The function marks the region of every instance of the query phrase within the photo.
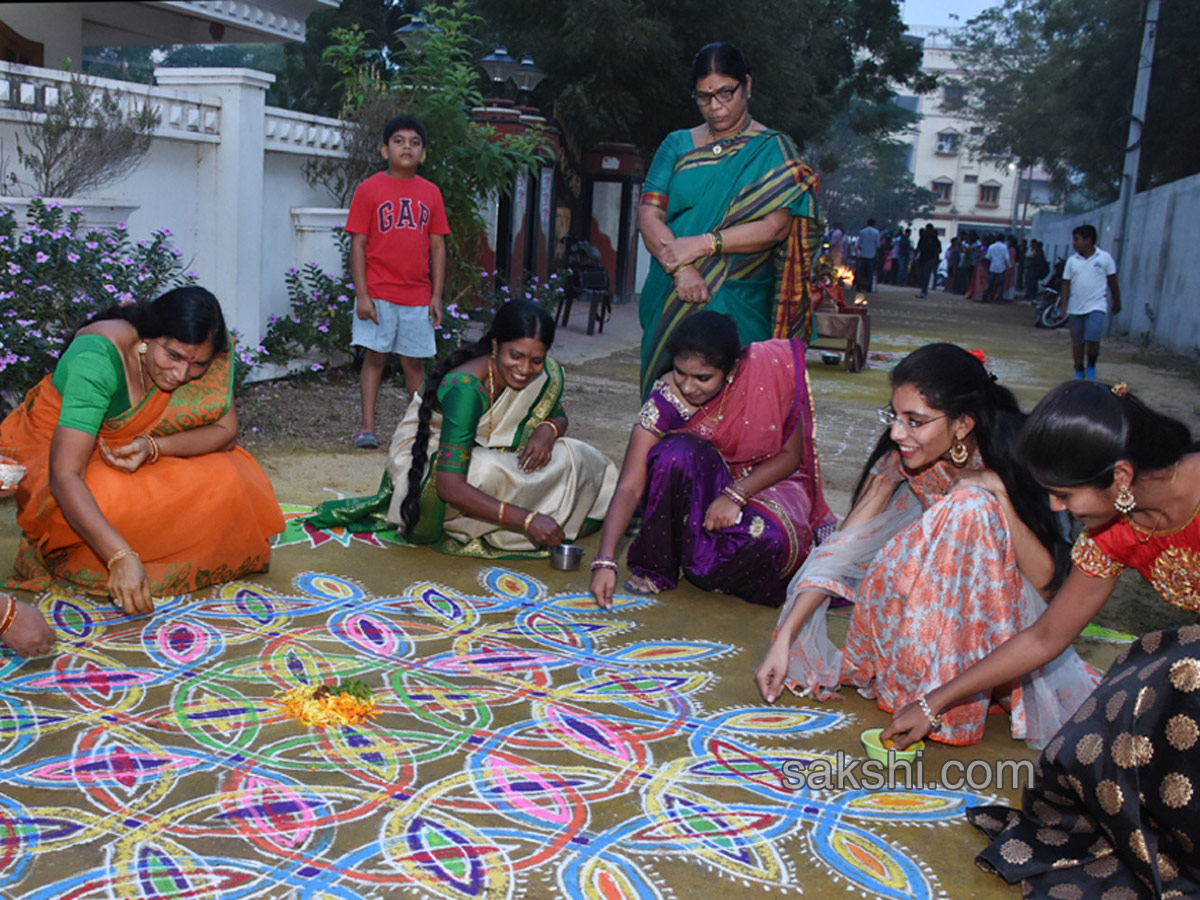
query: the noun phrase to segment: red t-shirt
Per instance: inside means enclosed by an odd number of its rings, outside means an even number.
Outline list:
[[[431,295],[430,270],[430,234],[445,235],[449,230],[441,194],[434,184],[418,175],[408,179],[396,178],[384,171],[365,180],[354,192],[345,228],[350,234],[366,234],[365,250],[367,290],[371,297],[402,305],[419,306],[428,305]]]

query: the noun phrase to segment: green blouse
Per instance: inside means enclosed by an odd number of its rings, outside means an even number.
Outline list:
[[[465,475],[468,471],[473,447],[478,443],[477,436],[478,427],[489,406],[486,388],[473,374],[455,373],[444,378],[438,388],[438,397],[443,416],[435,467],[437,471],[451,472]],[[550,413],[549,418],[561,418],[565,416],[560,399]]]
[[[60,359],[51,378],[52,383],[63,399],[58,425],[75,429],[94,435],[98,434],[103,421],[120,415],[131,408],[123,360],[119,351],[112,341],[100,334],[86,334],[75,337]]]

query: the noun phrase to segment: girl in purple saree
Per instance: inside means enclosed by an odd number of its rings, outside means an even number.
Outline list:
[[[785,597],[787,581],[815,544],[832,531],[836,520],[823,498],[814,440],[814,421],[801,340],[780,339],[756,342],[741,350],[734,321],[723,314],[704,310],[685,319],[670,341],[671,369],[656,382],[632,430],[619,481],[602,530],[598,553],[592,565],[591,591],[601,607],[610,608],[617,579],[616,545],[644,497],[643,524],[628,551],[629,589],[640,594],[674,589],[681,573],[701,589],[728,592],[751,602],[779,606]]]

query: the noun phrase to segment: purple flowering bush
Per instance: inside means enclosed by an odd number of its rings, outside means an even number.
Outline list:
[[[24,226],[11,208],[0,206],[0,408],[12,408],[34,384],[53,369],[68,338],[88,317],[113,305],[147,301],[174,287],[195,282],[195,274],[184,270],[180,252],[170,245],[168,229],[156,231],[149,240],[132,241],[123,225],[107,230],[81,225],[82,213],[36,199],[30,205]]]
[[[310,262],[299,269],[290,269],[285,278],[291,311],[283,316],[271,316],[266,334],[259,348],[262,361],[285,364],[294,356],[315,353],[330,358],[336,353],[350,351],[352,317],[354,313],[354,284],[344,275],[336,277],[325,272],[315,263]]]
[[[284,316],[271,316],[266,334],[257,348],[240,346],[237,364],[247,371],[259,361],[284,365],[297,356],[324,357],[327,363],[332,362],[338,352],[350,352],[355,304],[353,281],[344,272],[338,276],[331,275],[312,262],[298,269],[290,269],[285,277],[291,310]],[[435,330],[437,355],[427,363],[431,367],[445,358],[463,343],[465,330],[474,323],[473,333],[478,334],[487,328],[498,306],[514,298],[526,299],[545,307],[553,316],[562,298],[565,286],[559,275],[552,275],[544,282],[534,277],[518,290],[505,286],[492,290],[484,287],[497,273],[480,272],[473,303],[444,302],[442,325]],[[314,372],[324,371],[325,366],[317,362],[309,368]]]

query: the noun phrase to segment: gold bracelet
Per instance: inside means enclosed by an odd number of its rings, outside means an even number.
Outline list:
[[[717,242],[714,232],[710,232],[706,236],[709,242],[709,247],[708,256],[711,257],[717,255]]]
[[[157,462],[160,454],[158,445],[154,437],[148,432],[144,432],[137,436],[147,439],[151,449],[150,454],[145,461],[149,464]]]
[[[109,558],[106,564],[106,569],[111,570],[112,565],[120,559],[132,556],[140,559],[139,553],[131,548],[126,548],[119,551]]]
[[[723,238],[719,230],[713,230],[710,234],[713,240],[714,249],[712,255],[720,255],[723,251]]]
[[[527,533],[530,525],[533,520],[538,514],[536,510],[531,510],[525,519],[522,526],[522,530]]]
[[[503,527],[506,523],[505,521],[507,506],[507,501],[500,501],[500,506],[498,520],[499,524]]]
[[[694,267],[693,263],[689,262],[681,265],[672,270],[669,274],[673,277],[684,269],[690,267]]]
[[[0,636],[4,635],[11,627],[15,618],[17,607],[17,599],[13,596],[8,594],[9,605],[6,611],[2,622],[0,622]]]
[[[554,419],[547,418],[539,425],[548,425],[554,430],[556,439],[562,437],[562,431],[560,427]]]

